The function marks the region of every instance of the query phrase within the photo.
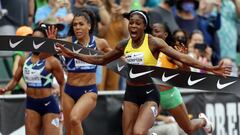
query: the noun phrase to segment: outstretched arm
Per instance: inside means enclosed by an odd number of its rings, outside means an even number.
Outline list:
[[[65,57],[69,57],[78,59],[84,61],[88,63],[100,65],[104,65],[116,59],[121,57],[123,54],[125,46],[127,42],[125,41],[123,41],[119,43],[119,44],[116,48],[109,52],[101,55],[95,55],[97,56],[89,55],[79,54],[75,53],[70,50],[59,44],[56,45],[56,51],[65,56]]]
[[[226,76],[230,74],[231,70],[231,67],[225,67],[224,68],[223,63],[221,63],[217,66],[206,65],[201,63],[195,59],[185,54],[179,52],[175,50],[171,47],[169,47],[166,43],[166,42],[161,39],[155,38],[151,39],[153,40],[152,42],[157,48],[158,49],[167,55],[188,65],[193,67],[208,71],[212,72],[218,75]]]
[[[2,94],[6,92],[7,91],[9,91],[13,90],[20,80],[23,74],[23,67],[24,59],[22,58],[20,58],[20,60],[18,64],[18,67],[13,77],[10,81],[4,88],[0,88],[0,94]]]
[[[190,71],[190,67],[188,65],[184,64],[183,63],[178,61],[174,59],[171,59],[170,57],[170,61],[171,61],[177,65],[179,69],[187,71]],[[188,53],[188,49],[183,43],[179,43],[181,44],[178,44],[174,46],[175,50],[181,53],[186,54]]]

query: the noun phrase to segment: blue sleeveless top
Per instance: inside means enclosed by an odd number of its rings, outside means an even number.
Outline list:
[[[27,85],[27,87],[32,88],[52,88],[53,77],[52,73],[49,73],[45,68],[46,59],[39,60],[37,63],[33,64],[31,61],[31,56],[33,55],[30,55],[25,62],[23,68],[23,76],[25,81]]]
[[[77,73],[86,72],[96,72],[97,65],[90,64],[85,62],[78,59],[65,57],[65,61],[64,62],[66,66],[68,72],[73,72]],[[90,36],[90,41],[88,45],[85,47],[90,48],[96,50],[97,50],[96,44],[94,36]],[[73,43],[77,43],[79,42],[75,39],[76,41]]]

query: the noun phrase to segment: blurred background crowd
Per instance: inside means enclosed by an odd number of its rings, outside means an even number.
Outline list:
[[[69,26],[75,14],[83,7],[91,10],[94,12],[98,22],[96,31],[94,32],[95,36],[106,39],[111,48],[114,48],[119,41],[129,37],[127,26],[127,20],[122,17],[122,13],[135,9],[140,9],[145,11],[149,14],[150,24],[153,30],[152,33],[158,34],[158,37],[167,37],[166,41],[169,45],[178,44],[184,44],[188,49],[186,53],[204,63],[216,65],[223,60],[225,65],[230,65],[233,67],[231,76],[239,77],[238,69],[240,65],[240,21],[240,0],[0,0],[0,35],[15,35],[26,36],[26,31],[30,31],[41,23],[52,25],[54,24],[59,29],[58,38],[64,40],[68,35]],[[99,90],[121,90],[125,89],[124,79],[112,71],[100,66],[99,65],[97,75],[97,81]],[[23,52],[6,52],[0,51],[0,84],[4,84],[11,78],[14,71],[18,55],[24,55]],[[20,84],[12,93],[24,93],[25,86]],[[206,72],[192,68],[191,70],[195,72]]]

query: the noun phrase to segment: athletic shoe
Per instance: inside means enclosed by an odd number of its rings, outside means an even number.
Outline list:
[[[206,133],[211,134],[213,133],[214,129],[214,125],[213,124],[207,117],[204,113],[200,113],[199,116],[199,118],[204,119],[206,121],[206,125],[203,127]]]

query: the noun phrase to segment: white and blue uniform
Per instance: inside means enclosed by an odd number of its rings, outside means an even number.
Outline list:
[[[33,55],[30,55],[25,62],[23,68],[23,76],[27,85],[28,88],[37,88],[37,90],[41,90],[43,88],[52,88],[52,85],[53,77],[52,73],[48,72],[45,67],[46,61],[46,59],[42,59],[37,62],[38,63],[33,64],[31,61],[31,56]],[[56,100],[53,96],[51,96],[44,98],[38,98],[36,99],[28,96],[27,98],[26,107],[28,109],[34,110],[42,116],[48,113],[54,113],[59,114],[60,112],[59,106]]]
[[[80,60],[72,58],[65,58],[65,60],[64,62],[66,66],[68,72],[79,73],[96,73],[97,65],[90,64]],[[74,99],[75,102],[84,94],[88,92],[92,92],[97,93],[97,88],[96,84],[91,85],[87,86],[74,86],[67,84],[65,86],[65,90],[64,90],[66,94],[67,94]],[[90,48],[96,50],[97,50],[96,41],[95,43],[95,38],[94,36],[90,36],[90,40],[89,44],[85,47]],[[76,43],[78,43],[78,41],[73,42]]]
[[[26,82],[27,86],[27,87],[32,88],[52,88],[52,85],[53,77],[52,73],[49,73],[45,68],[46,59],[39,60],[37,63],[33,64],[31,61],[31,55],[26,61],[23,68],[23,76]]]
[[[67,71],[70,72],[74,72],[78,73],[85,72],[96,72],[97,65],[90,64],[80,60],[79,59],[69,58],[66,57],[65,60],[65,62],[64,62],[67,68]],[[91,35],[90,40],[89,44],[85,47],[90,48],[96,50],[97,50],[96,44],[94,36],[92,36]],[[77,41],[73,42],[76,44],[79,42]]]

